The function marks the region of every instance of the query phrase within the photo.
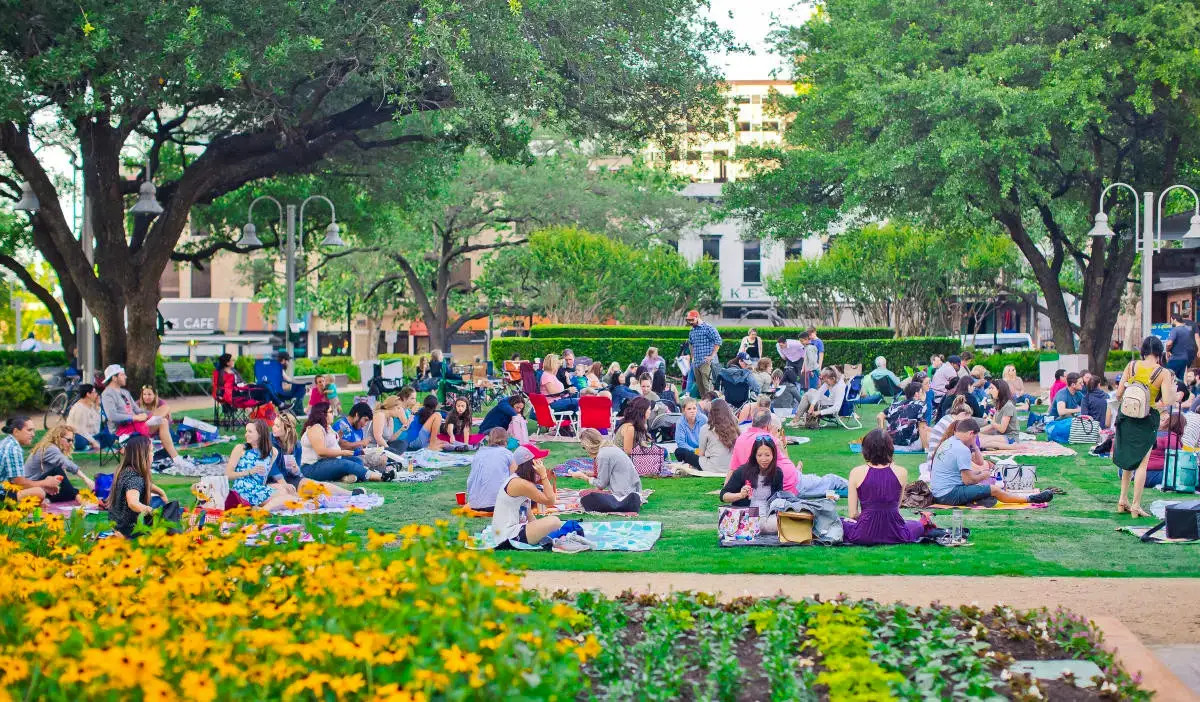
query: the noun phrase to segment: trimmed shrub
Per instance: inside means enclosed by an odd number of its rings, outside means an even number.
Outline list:
[[[351,359],[347,357],[323,357],[314,362],[306,357],[293,360],[293,374],[298,375],[339,374],[346,375],[350,382],[360,382],[361,374],[357,364]]]
[[[673,339],[686,337],[689,331],[687,327],[646,326],[630,325],[534,325],[530,331],[530,338],[618,338]],[[794,327],[782,327],[718,326],[717,330],[725,340],[740,341],[750,328],[755,328],[764,340],[773,341],[781,337],[796,338],[808,328]],[[846,328],[842,327],[818,328],[818,335],[823,341],[845,339],[877,339],[893,337],[893,329],[885,327]]]
[[[254,365],[256,359],[250,356],[238,356],[234,361],[234,368],[236,371],[246,383],[254,383],[256,379],[256,375]]]
[[[15,365],[0,366],[0,407],[6,411],[17,409],[42,409],[45,405],[45,398],[43,393],[44,381],[37,371],[32,368]]]
[[[1109,352],[1106,362],[1106,366],[1105,370],[1114,372],[1123,371],[1128,363],[1140,357],[1139,351],[1130,350],[1128,351],[1123,350],[1113,350]]]
[[[586,356],[606,364],[615,361],[623,365],[640,362],[649,346],[657,346],[664,357],[672,359],[684,338],[667,339],[651,338],[502,338],[491,341],[491,356],[497,365],[516,352],[526,359],[545,356],[550,353],[561,353],[564,348],[572,348],[577,357]],[[929,356],[935,353],[946,355],[956,353],[962,348],[958,339],[945,337],[918,337],[900,339],[839,340],[826,342],[825,365],[863,364],[865,369],[872,366],[875,356],[884,356],[892,369],[927,364]],[[721,360],[725,361],[736,352],[738,339],[722,344]],[[764,347],[767,356],[779,364],[780,360],[773,344]]]
[[[0,366],[17,366],[27,368],[50,367],[64,367],[68,365],[67,353],[60,351],[6,351],[0,350]]]
[[[986,354],[977,354],[972,363],[984,366],[994,377],[999,378],[1005,366],[1010,364],[1014,366],[1018,376],[1023,380],[1037,380],[1039,376],[1039,363],[1042,352],[1035,350]]]

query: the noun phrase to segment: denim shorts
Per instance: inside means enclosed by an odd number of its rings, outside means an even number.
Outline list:
[[[974,485],[961,485],[954,488],[946,494],[939,496],[935,496],[935,503],[955,506],[963,506],[988,497],[992,494],[990,485],[984,484],[976,484]]]
[[[431,438],[430,431],[423,427],[419,431],[418,435],[415,440],[409,443],[408,448],[410,450],[422,449],[428,447]]]

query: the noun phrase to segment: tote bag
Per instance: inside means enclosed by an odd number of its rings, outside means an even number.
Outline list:
[[[631,458],[637,473],[642,477],[659,477],[665,466],[665,449],[659,446],[652,446],[635,446],[632,451]]]
[[[757,507],[723,507],[719,509],[718,535],[721,540],[752,540],[760,534],[760,521]]]
[[[1099,443],[1100,435],[1100,424],[1093,419],[1086,417],[1077,417],[1072,418],[1069,429],[1068,440],[1069,444],[1085,444],[1094,445]]]

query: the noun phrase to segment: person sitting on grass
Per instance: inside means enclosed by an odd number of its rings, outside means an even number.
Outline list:
[[[757,507],[760,515],[767,515],[770,496],[784,489],[783,476],[777,462],[777,451],[773,438],[768,434],[761,434],[755,437],[751,445],[751,454],[749,459],[732,471],[720,492],[722,502],[738,507]],[[777,533],[777,515],[760,518],[760,533],[771,534]]]
[[[1007,364],[1002,371],[1002,379],[1008,384],[1015,405],[1020,409],[1028,410],[1035,400],[1033,396],[1026,393],[1022,379],[1018,375],[1014,364]]]
[[[379,481],[384,479],[384,475],[377,471],[366,469],[361,461],[353,460],[353,450],[341,448],[338,433],[331,428],[335,413],[328,403],[317,403],[311,407],[301,437],[301,471],[304,477],[320,482],[340,481],[350,483],[361,481]]]
[[[367,424],[371,421],[373,413],[369,405],[362,401],[353,405],[348,414],[334,421],[331,428],[338,436],[339,447],[345,450],[351,451],[350,459],[362,463],[364,450],[371,441],[366,434]]]
[[[618,447],[608,443],[596,429],[587,428],[580,431],[579,441],[587,456],[594,460],[595,478],[582,471],[571,471],[568,476],[587,481],[593,487],[606,492],[594,492],[581,497],[581,505],[584,510],[594,512],[639,512],[642,505],[641,493],[642,487],[641,479],[630,457]]]
[[[429,369],[431,377],[436,380],[443,379],[449,381],[462,381],[463,379],[461,375],[454,371],[451,363],[445,360],[443,351],[440,349],[433,349],[430,354]]]
[[[267,477],[269,483],[280,489],[286,489],[290,496],[298,495],[301,487],[306,483],[316,482],[303,477],[299,463],[302,458],[298,432],[299,420],[289,412],[281,412],[271,427],[272,443],[275,460]],[[363,494],[365,490],[361,488],[347,490],[333,483],[322,483],[324,490],[333,495]]]
[[[776,379],[775,375],[781,373],[778,369],[773,372],[773,378],[776,388],[771,403],[772,410],[796,410],[803,396],[799,383],[799,379],[795,371],[790,367],[783,370],[781,378]]]
[[[271,511],[282,508],[284,504],[292,496],[289,490],[274,488],[268,483],[276,455],[271,439],[271,428],[264,420],[256,419],[245,425],[245,442],[234,447],[227,461],[225,475],[230,481],[230,489],[252,506]]]
[[[760,410],[764,409],[771,410],[774,399],[769,395],[761,394],[755,403],[744,403],[739,409],[736,417],[739,425],[750,423],[754,415]]]
[[[772,360],[768,357],[761,357],[756,360],[753,369],[752,376],[758,384],[761,393],[772,393],[777,384],[774,379]]]
[[[717,473],[727,473],[731,462],[731,453],[741,431],[729,405],[722,399],[717,399],[712,401],[708,415],[709,421],[701,428],[698,445],[696,452],[699,458],[699,467],[702,471]]]
[[[832,417],[837,415],[845,398],[846,386],[844,382],[832,368],[826,368],[820,372],[819,383],[816,388],[807,391],[801,399],[797,407],[793,426],[800,426],[803,419],[811,423],[821,416]]]
[[[996,409],[990,423],[982,427],[979,439],[981,448],[986,450],[1004,448],[1011,444],[1016,442],[1019,434],[1018,422],[1016,418],[1016,406],[1012,400],[1008,383],[1001,379],[991,380],[986,390]]]
[[[60,480],[57,493],[49,496],[50,502],[70,502],[76,499],[78,492],[70,480],[68,474],[76,475],[90,490],[94,490],[94,482],[69,458],[74,446],[75,432],[73,426],[61,424],[49,429],[34,446],[24,464],[24,476],[32,483],[37,483],[46,479],[56,477]]]
[[[0,488],[6,481],[12,488],[3,488],[1,493],[4,499],[20,500],[31,496],[43,501],[47,496],[57,495],[61,478],[51,477],[36,481],[30,480],[24,476],[24,467],[25,459],[22,447],[31,445],[36,432],[33,422],[26,416],[13,416],[8,419],[2,430],[6,436],[0,442]]]
[[[100,396],[95,386],[84,382],[77,387],[79,399],[72,405],[67,418],[67,423],[76,429],[74,449],[78,451],[91,450],[99,450],[101,446],[97,438],[101,431]]]
[[[1052,408],[1054,405],[1054,399],[1058,394],[1060,390],[1064,389],[1067,385],[1066,376],[1068,371],[1060,368],[1055,370],[1052,383],[1048,391],[1046,404]]]
[[[633,398],[625,403],[622,413],[621,420],[614,433],[614,444],[622,448],[626,454],[632,456],[636,448],[649,447],[652,443],[647,424],[650,416],[651,408],[650,402],[646,398],[638,396]]]
[[[317,404],[323,403],[333,405],[331,395],[327,392],[331,383],[332,376],[324,374],[319,374],[314,377],[313,387],[310,391],[309,402],[310,412],[311,414],[311,408]],[[340,407],[335,407],[335,412],[340,413]]]
[[[526,408],[526,398],[522,395],[518,394],[512,396],[501,398],[494,407],[487,412],[479,428],[480,433],[486,434],[493,429],[498,428],[507,429],[511,435],[514,423],[526,424],[524,412]],[[514,435],[520,441],[522,440]]]
[[[513,549],[512,542],[537,545],[562,526],[561,520],[553,515],[537,518],[530,517],[531,502],[551,508],[556,505],[557,497],[553,481],[549,479],[548,470],[540,459],[535,458],[529,450],[523,446],[514,451],[514,460],[518,462],[515,472],[507,477],[495,497],[491,535],[497,544],[496,550]]]
[[[143,385],[140,392],[136,408],[149,416],[146,423],[152,430],[157,428],[160,424],[165,423],[170,426],[172,419],[169,408],[165,400],[161,399],[153,386]]]
[[[973,416],[980,418],[984,415],[983,409],[972,393],[971,388],[973,380],[971,375],[953,378],[949,384],[939,406],[939,417],[945,414],[957,397],[963,397],[970,408]]]
[[[873,429],[862,440],[862,452],[865,463],[850,470],[848,482],[848,517],[842,520],[844,542],[848,544],[867,545],[902,544],[915,542],[925,533],[927,520],[903,520],[899,507],[903,486],[907,484],[908,473],[905,468],[894,463],[894,445],[888,433],[881,429]]]
[[[1057,392],[1054,396],[1049,409],[1048,418],[1062,418],[1071,417],[1081,414],[1080,406],[1083,399],[1083,383],[1080,373],[1071,372],[1066,375],[1064,387]]]
[[[931,490],[936,503],[954,506],[971,505],[991,498],[1002,503],[1048,503],[1053,499],[1053,492],[1046,490],[1026,497],[1006,493],[1000,486],[992,481],[992,474],[990,465],[978,466],[974,463],[974,445],[980,429],[974,418],[966,418],[955,423],[953,435],[941,443],[935,453],[931,468]]]
[[[517,466],[513,453],[507,449],[509,434],[503,427],[494,427],[487,432],[485,445],[481,446],[473,458],[466,484],[467,490],[467,506],[474,511],[493,513],[497,495],[511,474],[515,473]]]
[[[950,425],[959,420],[973,416],[970,408],[965,397],[960,396],[952,403],[948,412],[943,416],[926,432],[923,441],[927,455],[927,459],[931,461],[936,450],[945,436],[953,433],[948,431]]]
[[[782,432],[781,426],[770,410],[758,410],[752,418],[751,426],[737,438],[731,451],[730,464],[724,469],[729,472],[744,464],[751,459],[752,447],[757,437],[764,435],[771,437],[772,441],[776,442],[777,464],[783,477],[785,488],[794,494],[798,480],[799,471],[786,452],[786,438],[780,439]]]
[[[147,436],[136,434],[130,438],[124,447],[120,463],[114,476],[111,490],[107,503],[108,516],[113,523],[116,532],[128,538],[134,538],[134,528],[154,511],[153,497],[157,497],[165,503],[167,499],[165,492],[152,482],[151,468],[152,460],[152,442]]]
[[[409,451],[426,448],[432,451],[441,451],[445,444],[437,437],[441,431],[443,420],[436,395],[431,394],[424,398],[421,409],[417,411],[405,438],[408,442]]]
[[[1111,424],[1111,413],[1109,409],[1109,396],[1103,385],[1105,378],[1099,374],[1090,374],[1086,384],[1083,398],[1080,404],[1081,416],[1088,416],[1100,424],[1101,428],[1108,428]]]
[[[403,437],[408,427],[407,422],[411,420],[411,415],[404,406],[401,394],[386,396],[376,406],[373,411],[369,426],[370,434],[370,443],[375,446],[383,447],[397,453],[402,453],[407,450],[407,443]],[[411,397],[413,393],[411,388],[405,388]]]
[[[677,447],[675,454],[676,459],[696,468],[701,467],[698,452],[700,431],[707,424],[708,418],[699,412],[699,406],[694,398],[686,398],[683,402],[681,415],[676,424],[674,436]]]
[[[443,425],[443,431],[448,435],[450,440],[445,450],[459,452],[466,452],[469,448],[469,443],[473,419],[469,399],[460,396],[454,399],[452,408],[445,418]]]
[[[607,388],[607,384],[604,379],[604,367],[601,362],[595,361],[590,366],[584,377],[587,382],[587,387],[598,391]]]
[[[126,373],[120,365],[112,364],[107,367],[104,374],[105,388],[101,396],[101,403],[112,432],[120,437],[137,433],[149,438],[155,432],[162,443],[163,448],[178,468],[191,469],[191,461],[182,457],[175,448],[169,429],[169,423],[160,420],[152,431],[150,421],[152,415],[139,409],[131,394],[124,388],[127,381]]]
[[[895,446],[909,448],[919,445],[921,440],[921,428],[924,424],[925,402],[917,397],[921,390],[921,385],[915,382],[911,382],[903,387],[903,394],[884,411],[877,415],[877,425],[879,429],[886,431],[893,443],[893,451]]]

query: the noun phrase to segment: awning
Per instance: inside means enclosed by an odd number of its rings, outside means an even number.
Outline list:
[[[1165,278],[1156,283],[1152,289],[1156,292],[1166,292],[1196,288],[1200,288],[1200,275]]]
[[[408,332],[410,336],[418,337],[419,336],[429,336],[427,327],[423,321],[414,321],[409,324],[409,328]]]

